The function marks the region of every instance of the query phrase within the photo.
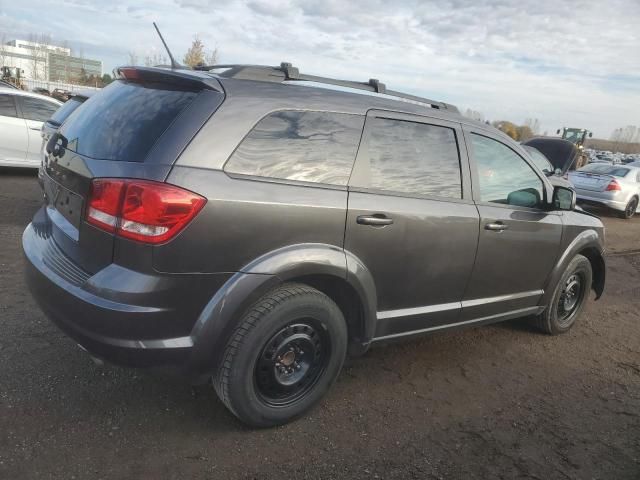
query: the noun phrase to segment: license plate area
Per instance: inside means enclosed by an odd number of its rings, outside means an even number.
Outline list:
[[[81,196],[73,192],[54,181],[49,175],[45,174],[43,183],[46,203],[48,208],[54,210],[67,220],[73,226],[78,230],[80,225],[82,216],[83,200]]]

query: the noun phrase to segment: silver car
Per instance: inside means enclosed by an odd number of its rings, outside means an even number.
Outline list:
[[[640,196],[640,167],[629,165],[616,165],[597,163],[592,163],[578,170],[569,173],[569,180],[576,190],[578,202],[605,206],[617,211],[624,218],[630,218],[637,212]]]

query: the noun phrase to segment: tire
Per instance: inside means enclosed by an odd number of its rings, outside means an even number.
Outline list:
[[[321,292],[304,284],[290,283],[280,286],[263,297],[250,308],[231,337],[225,349],[222,362],[213,380],[214,387],[220,399],[231,412],[243,422],[254,427],[268,427],[284,424],[308,411],[325,395],[337,377],[343,365],[347,350],[348,336],[346,322],[340,309],[331,299]]]
[[[629,219],[633,217],[635,215],[637,207],[638,207],[638,197],[633,197],[626,206],[624,211],[620,213],[620,217],[625,219]]]
[[[534,323],[542,332],[552,335],[558,335],[569,331],[581,313],[588,299],[593,277],[591,264],[587,258],[582,255],[576,255],[570,262],[555,288],[551,301],[543,313],[534,318]],[[565,289],[570,287],[570,293],[574,291],[575,295],[567,297]],[[577,278],[579,284],[575,284]]]

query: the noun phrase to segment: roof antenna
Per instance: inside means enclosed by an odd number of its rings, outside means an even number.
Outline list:
[[[159,29],[156,23],[152,22],[166,50],[171,61],[171,68],[173,69],[177,69],[181,67],[181,65],[176,62]]]

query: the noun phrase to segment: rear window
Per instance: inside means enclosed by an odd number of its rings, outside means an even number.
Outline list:
[[[48,121],[56,125],[61,125],[71,113],[75,111],[84,101],[79,100],[74,97],[62,105],[52,116]]]
[[[628,174],[630,170],[628,168],[618,167],[610,165],[594,164],[590,164],[579,170],[583,172],[594,173],[619,177],[624,177]]]
[[[61,133],[68,141],[67,148],[80,154],[97,159],[142,162],[155,143],[185,107],[190,104],[197,94],[192,91],[179,90],[165,84],[141,84],[118,80],[87,100],[82,108],[65,122],[61,129]]]

